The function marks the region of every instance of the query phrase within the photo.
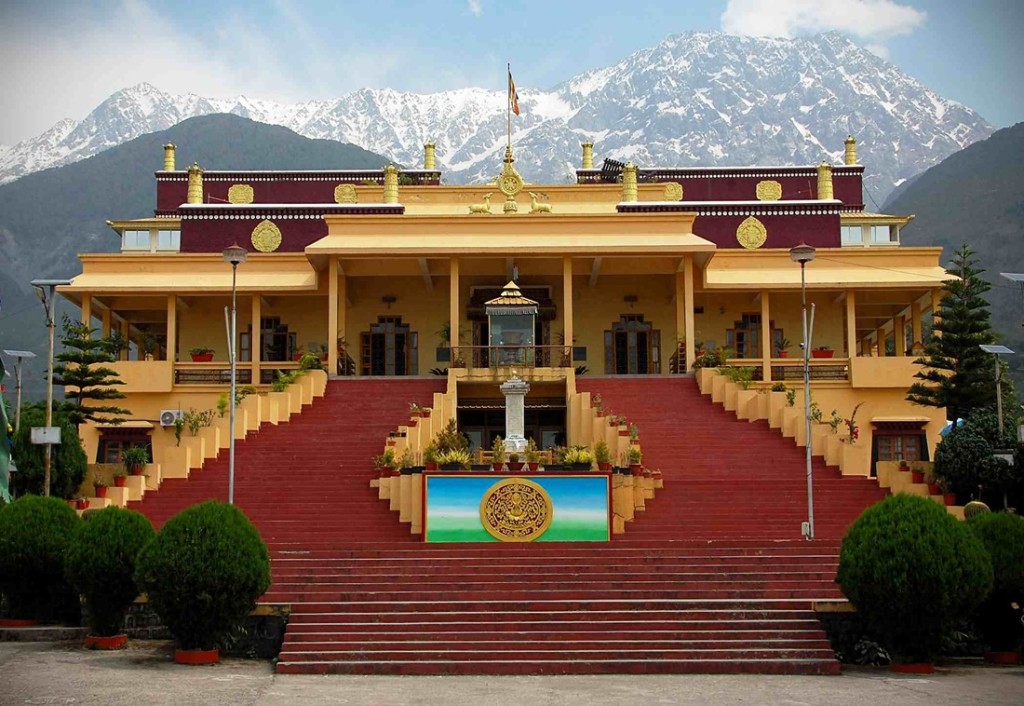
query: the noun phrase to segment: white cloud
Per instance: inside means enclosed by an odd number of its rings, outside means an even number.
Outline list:
[[[927,16],[925,12],[893,0],[729,0],[721,19],[721,27],[726,33],[753,36],[792,37],[800,35],[836,30],[856,38],[869,41],[873,52],[885,51],[881,43],[892,37],[911,33],[924,22]]]
[[[483,12],[483,9],[481,4],[481,0],[468,0],[468,9],[470,13],[477,17],[481,16]]]

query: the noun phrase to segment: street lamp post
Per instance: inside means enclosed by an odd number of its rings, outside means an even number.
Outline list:
[[[23,360],[36,357],[35,353],[30,351],[12,350],[3,350],[5,354],[15,359],[16,399],[15,422],[15,434],[20,429],[22,392],[22,364]]]
[[[237,325],[237,266],[247,261],[247,250],[235,244],[223,250],[224,261],[230,263],[232,267],[232,297],[228,338],[228,348],[230,363],[230,391],[229,395],[230,403],[229,466],[229,478],[228,499],[229,505],[234,503],[235,438],[236,402],[236,383],[237,361],[236,351]],[[258,331],[258,322],[254,322],[254,331]]]
[[[801,270],[801,293],[803,340],[802,344],[803,364],[805,427],[807,502],[808,519],[801,530],[806,540],[814,540],[814,520],[812,462],[810,384],[809,366],[810,344],[813,326],[814,305],[812,303],[810,318],[808,318],[806,295],[805,265],[815,258],[815,248],[802,243],[790,250],[791,260],[800,264]]]
[[[54,317],[55,291],[57,286],[69,285],[72,281],[64,279],[59,280],[51,279],[37,279],[31,281],[31,285],[35,287],[37,295],[43,304],[45,310],[48,329],[48,358],[46,424],[47,429],[52,427],[53,397],[53,370],[55,327]],[[48,443],[45,446],[43,496],[50,496],[50,489],[52,452],[52,444]]]
[[[1011,355],[1015,352],[1004,345],[991,345],[983,344],[979,346],[985,352],[993,354],[995,362],[995,377],[997,397],[997,415],[1000,437],[1000,446],[1002,446],[1002,438],[1004,433],[1003,412],[1003,408],[1001,390],[1001,369],[999,355]]]

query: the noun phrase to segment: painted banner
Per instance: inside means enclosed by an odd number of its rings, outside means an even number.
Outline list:
[[[555,474],[505,475],[498,473],[469,473],[439,474],[429,473],[424,476],[424,537],[426,542],[525,542],[536,541],[599,542],[610,541],[610,477],[605,474]]]

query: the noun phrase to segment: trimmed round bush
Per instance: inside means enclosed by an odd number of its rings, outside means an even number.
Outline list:
[[[994,576],[993,589],[978,611],[978,624],[991,648],[998,651],[1012,651],[1020,648],[1022,633],[1020,605],[1024,605],[1024,517],[1005,513],[984,513],[973,517],[967,522],[968,526],[980,539],[988,553],[992,564]]]
[[[137,561],[136,580],[140,589],[147,593],[150,603],[184,650],[214,649],[219,639],[244,619],[270,584],[269,556],[266,547],[255,528],[237,507],[213,500],[188,508],[167,521],[154,540],[142,550]]]
[[[138,512],[111,506],[92,514],[76,528],[64,559],[65,572],[68,579],[82,597],[87,607],[91,631],[94,636],[113,636],[121,633],[126,611],[140,592],[135,581],[136,560],[142,548],[157,535],[148,518]]]
[[[88,462],[79,437],[77,427],[69,421],[63,412],[55,410],[53,416],[53,425],[60,428],[62,443],[52,447],[50,496],[57,498],[70,499],[75,497],[85,478]],[[45,426],[45,411],[42,407],[25,405],[22,410],[21,426],[14,438],[12,454],[20,472],[11,476],[11,485],[18,495],[34,494],[41,495],[44,487],[45,447],[31,443],[31,428]]]
[[[934,467],[935,477],[946,486],[949,492],[954,492],[961,501],[977,496],[979,485],[984,484],[993,450],[990,443],[974,429],[967,427],[954,429],[936,448]]]
[[[25,496],[0,509],[0,591],[6,596],[13,617],[45,620],[65,616],[71,594],[64,577],[63,558],[75,530],[80,521],[76,513],[63,501],[53,497]]]
[[[966,525],[948,514],[944,507],[927,498],[897,494],[867,509],[856,521],[843,539],[837,580],[873,635],[887,648],[897,662],[931,662],[938,654],[943,636],[957,621],[970,615],[990,591],[992,584],[992,565],[982,543]]]

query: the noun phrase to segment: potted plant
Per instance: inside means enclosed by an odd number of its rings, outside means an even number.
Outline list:
[[[395,475],[398,468],[398,460],[394,448],[389,447],[383,453],[380,460],[382,469],[387,474]]]
[[[537,447],[536,443],[533,438],[530,438],[527,443],[525,454],[526,462],[530,471],[535,472],[538,470],[540,458],[540,452]]]
[[[142,333],[141,342],[141,347],[146,361],[152,361],[158,345],[158,339],[156,334],[150,331],[146,331]]]
[[[627,459],[631,473],[635,476],[640,476],[643,470],[642,461],[642,452],[640,446],[630,446],[627,452]]]
[[[610,451],[608,445],[604,440],[599,440],[594,447],[594,456],[600,470],[603,471],[609,471],[612,467],[610,455]]]
[[[97,498],[106,498],[108,485],[105,481],[97,480],[93,483],[95,493]]]
[[[429,416],[425,409],[413,401],[409,403],[410,416],[415,419],[423,417]]]
[[[426,470],[430,471],[437,470],[438,466],[438,450],[435,442],[431,440],[423,450],[422,457]]]
[[[823,345],[816,348],[811,351],[813,358],[821,358],[819,359],[833,358],[834,352],[828,345]]]
[[[76,510],[83,510],[88,509],[90,503],[88,499],[83,497],[78,497],[80,498],[76,498],[75,504]]]
[[[124,470],[119,470],[113,473],[114,486],[120,488],[125,487],[127,478],[127,474]]]
[[[143,470],[145,466],[149,461],[149,453],[147,447],[137,446],[132,446],[123,450],[121,456],[121,460],[126,472],[130,475],[137,476],[143,474]]]
[[[411,449],[407,448],[398,459],[397,462],[399,473],[404,472],[411,472],[412,467],[415,465],[415,457]]]
[[[591,398],[591,407],[595,409],[596,416],[600,418],[604,416],[604,409],[602,397],[599,393],[594,393]]]
[[[908,467],[910,471],[912,478],[912,483],[917,484],[921,484],[925,483],[925,476],[924,471],[917,467]]]
[[[629,424],[628,431],[631,442],[631,444],[639,444],[639,435],[638,426],[635,424]]]
[[[520,454],[516,452],[512,452],[508,454],[508,459],[507,463],[509,471],[515,472],[523,470],[522,469],[525,463],[520,460]]]
[[[567,470],[581,471],[590,470],[594,459],[593,453],[587,448],[582,446],[572,446],[565,451],[562,459],[563,467]]]
[[[188,350],[188,352],[193,362],[209,362],[213,360],[214,353],[214,349],[206,347],[195,347]]]
[[[439,454],[437,460],[442,470],[464,470],[469,468],[471,459],[468,451],[463,449],[450,449]]]
[[[779,358],[788,358],[788,351],[791,346],[791,342],[787,338],[783,337],[776,344],[776,356]]]
[[[197,436],[201,428],[208,427],[212,424],[214,413],[212,409],[200,411],[190,407],[183,415],[184,423],[193,437]]]
[[[502,470],[506,459],[504,441],[500,435],[495,437],[494,441],[492,443],[492,467],[494,471],[498,471]]]

